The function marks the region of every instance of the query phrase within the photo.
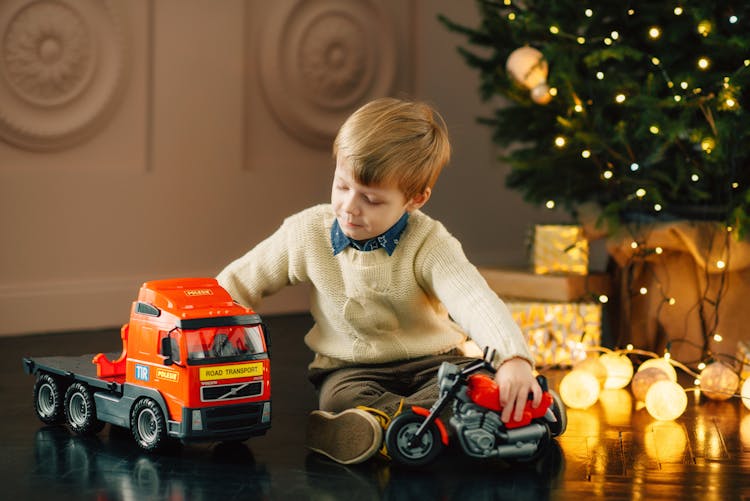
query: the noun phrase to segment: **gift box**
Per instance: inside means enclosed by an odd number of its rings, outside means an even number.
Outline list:
[[[605,273],[592,273],[585,275],[570,274],[564,275],[551,275],[536,274],[526,270],[507,268],[480,267],[479,271],[485,279],[492,290],[504,299],[521,299],[558,302],[587,301],[611,294],[611,281],[609,275]]]
[[[569,367],[586,357],[586,350],[601,344],[602,304],[590,302],[550,302],[507,300],[505,302],[518,325],[526,336],[537,366],[554,366]]]
[[[533,271],[538,274],[561,273],[570,273],[584,275],[588,273],[589,257],[589,246],[588,241],[584,236],[582,227],[578,225],[534,225],[531,249],[531,262]]]

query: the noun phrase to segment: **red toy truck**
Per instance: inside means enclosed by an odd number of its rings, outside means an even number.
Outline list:
[[[97,433],[106,423],[130,429],[139,447],[148,451],[159,449],[170,437],[184,441],[240,441],[267,432],[271,423],[269,337],[264,324],[255,312],[234,302],[229,294],[212,278],[187,278],[150,281],[143,284],[131,310],[130,321],[121,328],[122,354],[109,356],[102,354],[67,357],[57,356],[22,359],[26,373],[36,375],[34,390],[34,406],[36,414],[44,423],[51,424],[66,422],[75,433]]]

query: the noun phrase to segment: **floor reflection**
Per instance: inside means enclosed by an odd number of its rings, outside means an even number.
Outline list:
[[[348,499],[353,501],[431,499],[490,499],[549,500],[551,491],[560,481],[565,462],[561,447],[554,441],[545,454],[535,462],[511,464],[500,460],[481,461],[469,459],[456,450],[449,449],[431,466],[417,470],[398,468],[385,461],[374,461],[364,465],[348,466],[340,465],[316,454],[308,454],[305,458],[304,471],[282,472],[275,479],[265,465],[258,464],[250,448],[244,444],[221,444],[199,448],[178,446],[158,455],[149,455],[136,448],[125,432],[114,428],[91,438],[73,435],[64,427],[43,427],[36,432],[34,444],[34,464],[29,478],[37,485],[49,485],[52,489],[76,493],[82,498],[133,501],[147,499],[183,500],[250,499]]]
[[[134,446],[130,437],[124,437],[115,429],[106,437],[95,436],[87,437],[70,434],[66,427],[44,427],[36,433],[34,444],[35,465],[30,477],[34,483],[52,483],[59,489],[76,492],[83,498],[95,498],[99,500],[137,500],[152,499],[185,500],[215,499],[225,494],[240,496],[244,493],[255,499],[267,499],[270,492],[270,477],[263,467],[257,465],[250,450],[243,444],[219,445],[211,449],[206,461],[197,461],[193,458],[184,458],[179,446],[158,456],[147,455]]]

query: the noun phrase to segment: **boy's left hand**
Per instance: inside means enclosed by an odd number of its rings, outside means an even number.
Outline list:
[[[516,421],[522,419],[524,409],[528,400],[529,393],[533,393],[533,408],[540,406],[542,395],[542,390],[533,374],[532,365],[527,361],[520,358],[512,358],[504,362],[498,369],[495,375],[495,380],[499,387],[501,409],[502,407],[501,419],[504,423],[510,421],[511,417]]]

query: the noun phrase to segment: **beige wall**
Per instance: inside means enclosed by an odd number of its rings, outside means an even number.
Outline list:
[[[327,201],[332,162],[328,144],[338,124],[359,103],[381,94],[405,94],[428,100],[443,112],[452,134],[455,155],[425,210],[445,223],[463,241],[467,254],[478,264],[524,265],[527,226],[547,215],[531,209],[503,187],[504,168],[496,164],[488,130],[475,124],[475,117],[489,111],[477,98],[477,76],[454,51],[461,38],[448,32],[435,20],[438,12],[472,24],[476,18],[474,1],[432,0],[355,2],[350,0],[309,2],[242,0],[68,0],[56,3],[19,0],[0,3],[0,35],[9,42],[0,60],[5,77],[0,84],[0,335],[118,325],[127,320],[130,303],[144,279],[212,275],[275,229],[286,215],[311,204]],[[305,288],[292,288],[262,304],[261,313],[301,311],[307,306]],[[36,28],[51,19],[59,37],[55,39]],[[33,52],[24,43],[29,40],[38,45]]]

